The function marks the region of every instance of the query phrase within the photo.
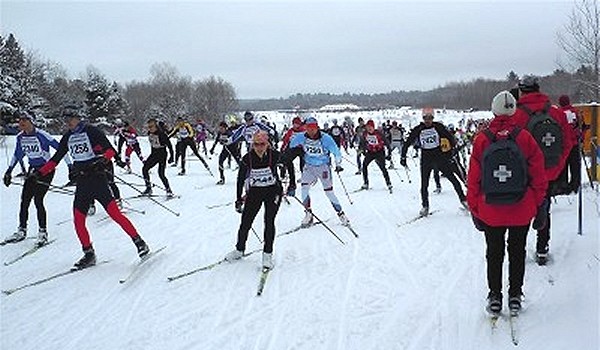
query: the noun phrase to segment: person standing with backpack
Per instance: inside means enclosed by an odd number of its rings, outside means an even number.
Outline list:
[[[507,91],[502,91],[493,98],[492,111],[495,117],[487,128],[478,133],[474,140],[467,178],[467,200],[476,229],[485,233],[486,245],[487,279],[489,289],[487,311],[497,317],[502,309],[502,268],[505,251],[505,232],[508,231],[509,279],[509,309],[513,315],[519,312],[521,307],[522,288],[525,269],[526,240],[530,222],[535,217],[533,225],[535,229],[544,225],[546,211],[542,204],[545,200],[547,184],[545,175],[543,155],[536,142],[529,132],[516,125],[513,115],[516,109],[516,99]]]
[[[572,130],[571,136],[572,140],[572,147],[566,161],[566,165],[561,175],[561,183],[563,186],[562,191],[567,194],[574,192],[577,193],[581,184],[581,164],[580,145],[582,141],[582,120],[579,111],[571,105],[570,99],[568,95],[561,95],[559,98],[559,108],[563,111]]]
[[[550,234],[550,200],[558,182],[556,181],[563,170],[568,156],[572,148],[572,130],[567,121],[565,114],[556,107],[551,105],[548,96],[540,92],[539,82],[537,77],[530,75],[525,75],[518,84],[520,95],[517,105],[517,109],[513,117],[516,125],[529,131],[540,148],[544,156],[545,174],[549,182],[544,205],[548,216],[547,224],[537,230],[536,260],[539,265],[545,265],[548,258]]]

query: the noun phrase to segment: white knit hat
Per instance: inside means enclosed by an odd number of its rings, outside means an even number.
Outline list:
[[[497,116],[500,115],[506,115],[511,116],[515,113],[516,109],[516,101],[514,97],[510,92],[506,91],[502,91],[493,98],[491,106],[492,113]]]

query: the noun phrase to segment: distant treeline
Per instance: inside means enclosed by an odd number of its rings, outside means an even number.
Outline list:
[[[261,99],[257,100],[239,100],[239,110],[287,110],[295,108],[304,109],[313,109],[332,104],[354,104],[364,108],[384,108],[392,106],[411,106],[419,108],[425,106],[443,107],[455,109],[462,109],[489,110],[492,97],[501,90],[513,88],[518,84],[519,76],[515,72],[511,71],[504,80],[496,80],[480,78],[466,82],[453,82],[428,91],[394,91],[386,93],[370,94],[354,94],[350,93],[338,94],[322,93],[296,94],[286,98]],[[550,75],[541,77],[540,85],[542,91],[550,96],[554,102],[561,94],[568,94],[573,102],[590,102],[593,98],[594,92],[585,82],[590,81],[592,74],[591,70],[582,67],[574,73],[570,73],[563,70],[556,70]]]

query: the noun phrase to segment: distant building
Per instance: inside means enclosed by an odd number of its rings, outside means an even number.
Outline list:
[[[333,112],[338,111],[346,111],[361,110],[359,109],[361,108],[356,105],[352,104],[334,104],[330,105],[326,105],[318,109],[321,111],[329,111]]]

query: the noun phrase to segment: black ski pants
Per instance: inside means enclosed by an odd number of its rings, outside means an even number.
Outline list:
[[[261,188],[252,187],[247,194],[242,214],[241,223],[238,232],[238,237],[236,249],[240,251],[245,251],[248,233],[252,226],[254,220],[263,203],[265,204],[264,219],[264,243],[263,252],[268,253],[273,253],[273,244],[275,236],[275,220],[281,201],[282,188],[278,185]]]
[[[149,170],[158,164],[158,173],[161,180],[163,184],[166,189],[170,189],[169,183],[167,178],[165,174],[165,170],[167,157],[167,152],[165,148],[153,148],[149,156],[144,163],[142,170],[142,173],[147,187],[150,188],[152,187],[150,180]]]
[[[197,158],[202,162],[204,166],[208,169],[208,165],[204,159],[199,153],[195,142],[192,137],[188,137],[180,140],[176,145],[177,150],[182,159],[181,161],[182,171],[185,171],[186,154],[186,150],[188,146],[192,149],[192,151]]]
[[[382,172],[386,185],[391,185],[389,174],[385,166],[385,154],[383,150],[378,152],[365,152],[365,158],[362,165],[362,170],[363,180],[364,184],[369,184],[368,173],[368,165],[374,160]]]
[[[486,246],[487,275],[488,287],[491,292],[501,293],[502,289],[502,274],[505,251],[505,234],[508,229],[507,247],[509,258],[509,296],[520,296],[522,293],[522,288],[525,270],[526,241],[529,225],[523,226],[499,227],[493,227],[487,226],[485,230]]]
[[[19,217],[19,227],[23,228],[27,228],[28,215],[29,207],[33,198],[37,212],[38,228],[47,229],[47,213],[43,201],[46,194],[49,188],[49,186],[54,176],[55,172],[54,171],[37,179],[33,177],[26,178],[22,190]]]
[[[430,176],[432,171],[436,166],[441,172],[452,184],[461,202],[465,200],[466,198],[460,183],[452,170],[452,167],[447,157],[439,156],[434,158],[422,159],[420,164],[421,176],[421,189],[422,207],[429,207],[428,190]]]

